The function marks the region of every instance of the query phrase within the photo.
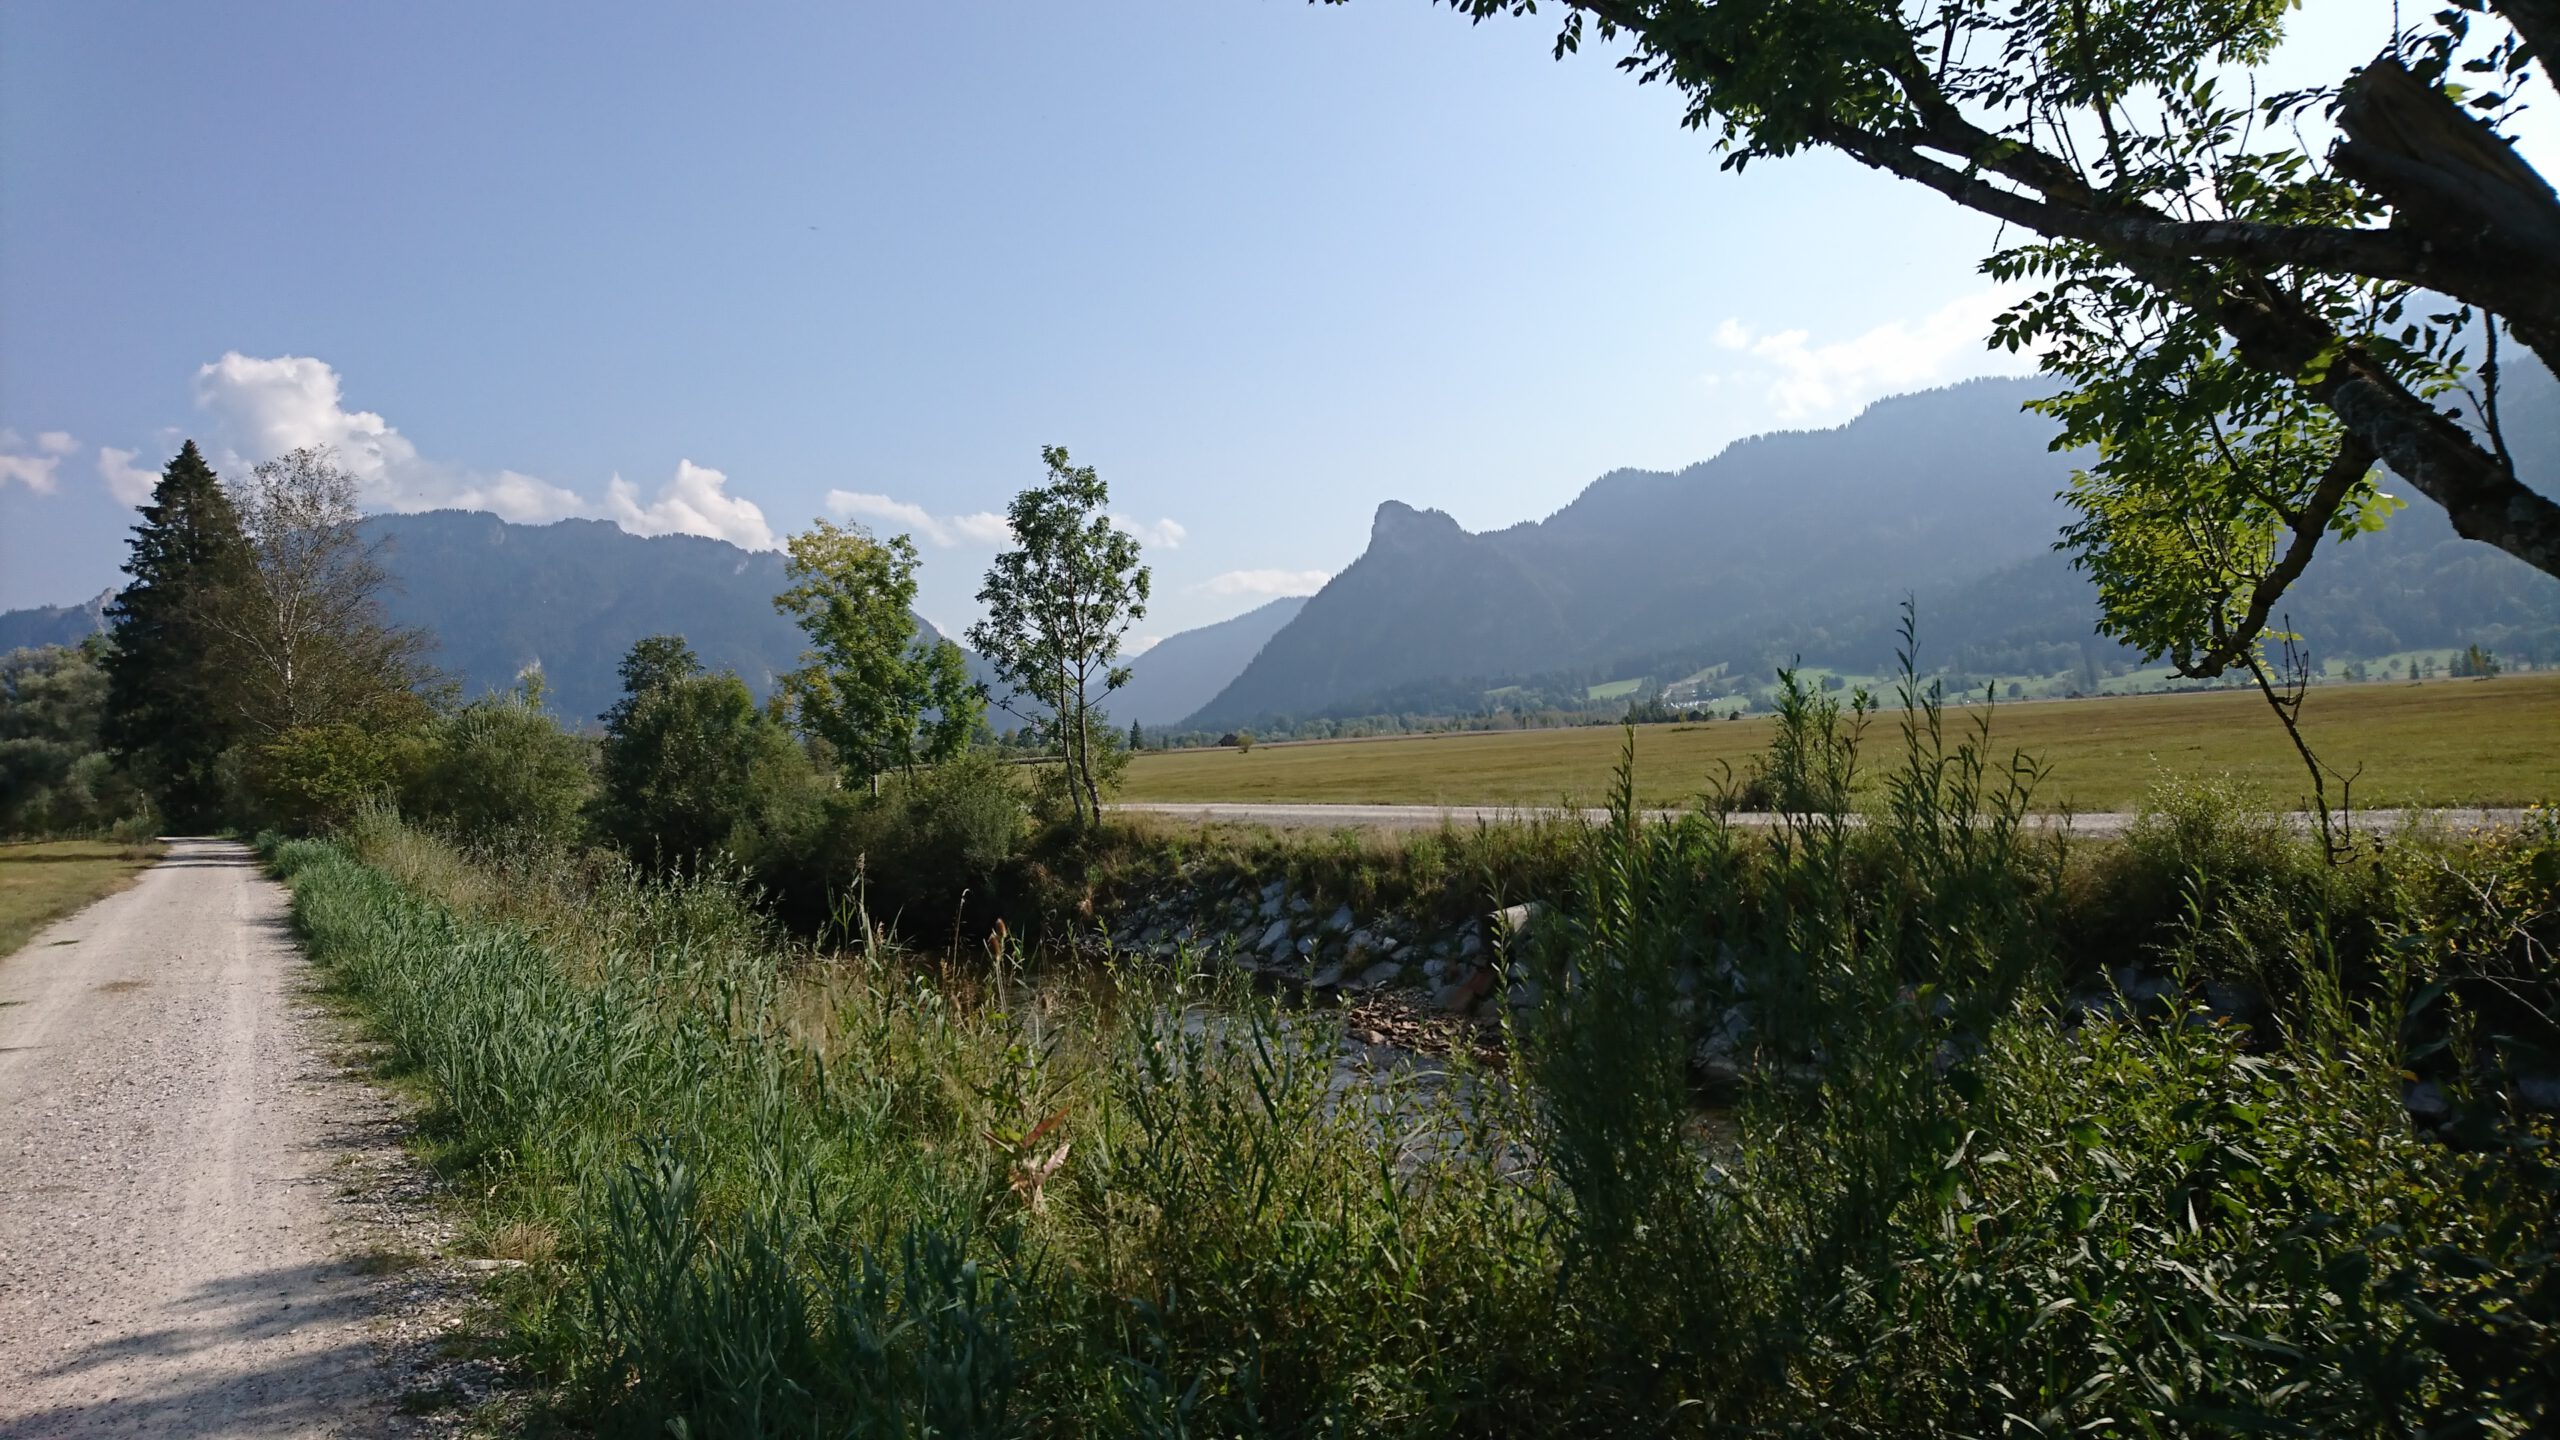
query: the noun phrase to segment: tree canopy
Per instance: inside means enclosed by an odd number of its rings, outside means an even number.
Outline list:
[[[233,709],[218,698],[221,679],[207,618],[214,595],[249,562],[237,510],[191,439],[167,465],[150,501],[141,508],[124,569],[130,580],[108,609],[115,643],[102,660],[107,686],[101,732],[109,750],[128,763],[169,823],[189,830],[220,821],[225,799],[219,764],[238,726]]]
[[[2332,84],[2283,91],[2256,83],[2294,6],[2287,0],[1561,0],[1560,57],[1592,38],[1625,44],[1622,69],[1687,96],[1686,124],[1712,133],[1731,167],[1826,147],[2001,221],[2015,239],[1984,262],[1991,275],[2038,286],[2002,319],[1995,342],[2037,352],[2066,387],[2042,407],[2063,422],[2058,446],[2095,446],[2099,459],[2073,486],[2085,518],[2066,537],[2098,582],[2111,631],[2199,676],[2245,661],[2320,542],[2376,527],[2396,503],[2374,484],[2378,462],[2447,514],[2458,533],[2560,575],[2560,506],[2518,474],[2498,418],[2501,345],[2560,368],[2560,199],[2501,131],[2530,96],[2551,103],[2550,55],[2560,43],[2560,0],[2454,0],[2377,43],[2375,58]],[[1473,19],[1535,11],[1535,0],[1446,0]]]
[[[781,677],[780,686],[797,726],[833,746],[839,768],[852,778],[870,780],[889,769],[911,770],[920,762],[942,762],[965,750],[983,715],[984,703],[968,676],[962,651],[947,638],[922,639],[913,612],[918,557],[913,541],[904,534],[880,541],[859,525],[841,527],[820,521],[788,541],[787,573],[794,584],[774,599],[776,608],[796,621],[810,640],[800,667]]]
[[[373,728],[422,715],[416,688],[429,676],[422,657],[433,643],[423,631],[390,623],[381,600],[390,581],[359,529],[354,480],[325,448],[304,448],[258,465],[236,495],[246,558],[204,602],[203,613],[224,678],[224,694],[248,733],[271,740],[299,729],[337,725]]]
[[[1092,466],[1076,467],[1064,447],[1046,446],[1042,452],[1047,481],[1017,494],[1007,513],[1016,546],[998,554],[977,597],[987,612],[967,633],[1016,696],[1034,703],[1060,757],[1072,812],[1079,823],[1100,818],[1102,773],[1110,761],[1095,702],[1128,681],[1130,671],[1117,663],[1128,628],[1145,614],[1151,582],[1136,539],[1114,525],[1105,511],[1109,491]]]
[[[749,863],[765,853],[775,835],[794,831],[814,801],[809,760],[781,726],[760,710],[747,686],[733,673],[703,674],[681,639],[652,636],[635,644],[622,669],[631,690],[608,718],[602,745],[594,816],[599,833],[635,857],[664,865],[691,864],[721,849]]]

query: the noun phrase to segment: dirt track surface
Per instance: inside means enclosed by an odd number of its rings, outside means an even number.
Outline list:
[[[285,896],[240,844],[183,839],[132,888],[53,926],[0,965],[0,1438],[126,1435],[163,1437],[368,1435],[384,1424],[383,1385],[367,1336],[366,1281],[336,1253],[331,1199],[351,1086],[317,1052],[314,1020],[294,994],[303,964],[286,928]]]

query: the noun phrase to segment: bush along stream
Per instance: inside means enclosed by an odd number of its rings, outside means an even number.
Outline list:
[[[2133,840],[2089,855],[2020,826],[2035,770],[1943,725],[1932,696],[1907,689],[1898,723],[1798,690],[1755,784],[1795,819],[1746,833],[1710,805],[1674,824],[1638,824],[1629,766],[1611,825],[1511,845],[1572,864],[1525,935],[1438,941],[1451,917],[1328,921],[1306,870],[1256,880],[1192,853],[1147,862],[1265,930],[1290,914],[1347,951],[1361,932],[1454,970],[1503,952],[1491,1039],[1513,1063],[1479,1071],[1471,1049],[1342,1073],[1322,1010],[1290,1012],[1199,949],[1161,892],[1152,952],[1053,966],[1035,985],[1003,938],[941,957],[900,951],[856,915],[849,947],[791,940],[721,873],[650,879],[613,858],[548,848],[469,853],[385,814],[271,849],[317,963],[389,1040],[392,1063],[430,1098],[434,1158],[467,1197],[470,1242],[501,1260],[509,1343],[541,1390],[524,1424],[648,1436],[2550,1433],[2560,1358],[2560,1170],[2550,1109],[2560,824],[2374,853],[2340,868],[2207,790],[2169,796]],[[1881,804],[1856,825],[1839,810],[1871,748],[1891,751]],[[1712,1060],[1730,1107],[1705,1126],[1692,1082]]]

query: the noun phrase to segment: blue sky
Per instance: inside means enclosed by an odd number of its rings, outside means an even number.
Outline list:
[[[1940,200],[1820,155],[1726,174],[1666,91],[1636,87],[1596,57],[1552,62],[1547,21],[1470,25],[1415,0],[1316,8],[1280,0],[1158,0],[862,6],[134,5],[33,1],[0,13],[0,608],[77,599],[115,582],[130,499],[187,434],[229,464],[312,439],[337,442],[385,506],[465,503],[535,520],[575,512],[762,543],[828,513],[917,534],[925,554],[920,608],[939,624],[965,624],[997,533],[988,522],[1057,442],[1100,469],[1156,569],[1155,635],[1306,589],[1359,554],[1381,499],[1443,508],[1474,529],[1545,516],[1611,467],[1685,465],[1750,432],[1839,422],[1875,396],[2002,368],[1979,344],[1998,299],[1974,269],[1991,229]],[[2380,41],[2386,8],[2325,0],[2302,47],[2332,77]]]

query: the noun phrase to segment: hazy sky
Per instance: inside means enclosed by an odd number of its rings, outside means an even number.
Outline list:
[[[1111,0],[870,6],[134,5],[13,0],[0,31],[0,608],[80,599],[115,581],[130,504],[185,435],[231,466],[304,442],[336,442],[385,507],[466,504],[529,520],[581,513],[763,545],[825,513],[915,533],[926,554],[920,608],[941,625],[966,623],[1009,495],[1037,478],[1044,442],[1099,467],[1156,569],[1155,635],[1307,590],[1358,555],[1381,499],[1443,508],[1474,529],[1545,516],[1614,466],[1679,467],[1755,431],[1835,423],[1875,396],[2001,368],[1979,340],[2000,299],[1974,269],[1991,229],[1937,198],[1820,155],[1725,174],[1668,92],[1637,87],[1595,56],[1552,62],[1548,19],[1473,26],[1417,0],[1318,8],[1277,0]],[[2313,0],[2304,59],[2332,79],[2388,33],[2384,5]]]

